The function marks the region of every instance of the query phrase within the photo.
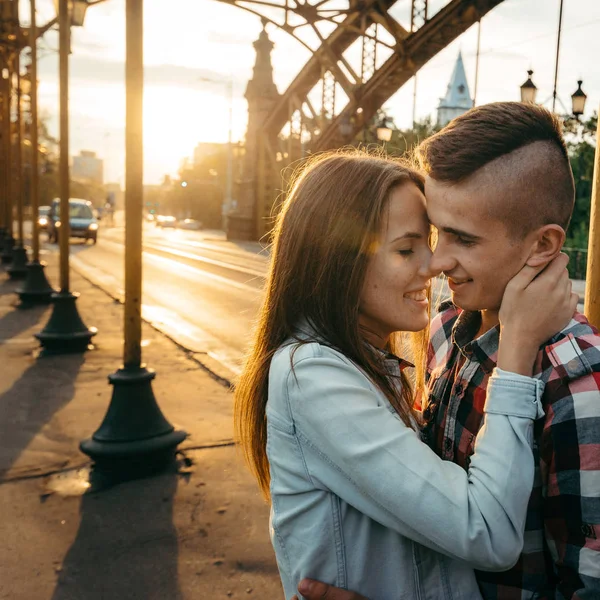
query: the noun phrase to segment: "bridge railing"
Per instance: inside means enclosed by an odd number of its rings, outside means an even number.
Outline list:
[[[570,258],[568,266],[569,275],[572,279],[585,280],[586,276],[587,261],[588,251],[584,249],[564,247],[563,250]]]

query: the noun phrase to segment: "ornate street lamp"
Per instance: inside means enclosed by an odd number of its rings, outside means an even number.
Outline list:
[[[521,102],[526,103],[535,103],[537,91],[537,87],[535,85],[532,80],[533,71],[528,69],[528,77],[527,81],[520,86],[521,96]]]
[[[83,26],[87,8],[94,3],[87,0],[69,0],[68,5],[68,12],[70,16],[70,22],[71,26]],[[59,0],[54,0],[55,10],[57,15],[59,14]]]
[[[392,129],[388,126],[386,117],[383,117],[377,127],[376,134],[377,132],[377,139],[382,142],[389,142],[392,137]]]
[[[581,87],[582,85],[582,80],[578,80],[578,89],[573,93],[571,97],[572,101],[572,113],[577,119],[584,114],[587,95],[583,91]]]
[[[572,115],[578,119],[584,113],[587,96],[582,89],[583,80],[578,80],[578,89],[571,95],[572,103]],[[533,71],[528,69],[528,78],[526,82],[520,86],[521,98],[521,102],[528,103],[535,103],[537,88],[532,80]],[[563,104],[563,108],[566,109]]]

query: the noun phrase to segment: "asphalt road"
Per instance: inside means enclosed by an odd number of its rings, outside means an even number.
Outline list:
[[[235,375],[240,371],[255,316],[259,308],[269,255],[257,244],[237,244],[226,241],[222,233],[159,228],[145,223],[143,262],[143,317],[194,353],[206,353],[209,359],[220,363]],[[122,297],[124,285],[124,228],[109,228],[101,227],[96,245],[86,244],[75,239],[71,243],[71,265],[89,279],[116,297]],[[55,251],[55,245],[47,245],[49,251]]]

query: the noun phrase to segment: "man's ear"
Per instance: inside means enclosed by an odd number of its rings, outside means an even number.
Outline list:
[[[526,262],[527,266],[536,267],[546,264],[553,260],[560,252],[566,237],[565,231],[559,225],[553,224],[542,226],[535,232],[531,249],[529,256]]]

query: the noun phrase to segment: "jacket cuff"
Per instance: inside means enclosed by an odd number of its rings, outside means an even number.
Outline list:
[[[545,415],[541,401],[544,390],[545,384],[538,379],[506,371],[496,367],[488,382],[487,397],[484,412],[509,416],[514,416],[537,419]]]

